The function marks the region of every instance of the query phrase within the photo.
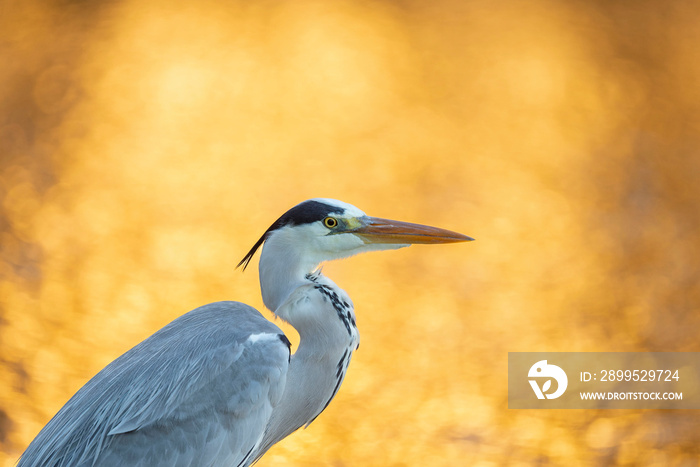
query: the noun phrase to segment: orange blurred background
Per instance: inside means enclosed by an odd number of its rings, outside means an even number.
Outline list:
[[[339,395],[318,420],[273,448],[258,466],[653,465],[697,465],[700,414],[693,411],[507,410],[507,351],[699,351],[700,305],[700,156],[700,5],[694,2],[505,0],[501,2],[442,0],[432,2],[208,1],[180,6],[166,1],[1,1],[0,7],[0,465],[12,465],[37,432],[79,387],[110,361],[182,313],[211,301],[236,299],[262,309],[256,267],[242,273],[234,267],[271,222],[292,205],[311,197],[333,197],[356,205],[372,215],[440,226],[474,236],[478,242],[367,255],[327,265],[324,271],[353,296],[363,341]]]

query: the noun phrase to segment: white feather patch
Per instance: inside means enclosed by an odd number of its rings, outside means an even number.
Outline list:
[[[255,333],[257,334],[252,334],[247,338],[246,342],[255,343],[260,341],[264,341],[279,340],[278,334],[270,333]]]

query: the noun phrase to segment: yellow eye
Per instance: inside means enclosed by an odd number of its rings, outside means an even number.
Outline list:
[[[323,221],[324,225],[328,228],[331,229],[335,228],[338,224],[338,220],[332,217],[326,217]]]

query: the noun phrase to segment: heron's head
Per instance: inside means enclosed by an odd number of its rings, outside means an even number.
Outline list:
[[[305,201],[292,208],[275,221],[255,244],[239,264],[245,269],[257,250],[264,244],[260,260],[259,274],[263,301],[269,309],[275,311],[304,277],[318,267],[322,262],[346,257],[362,252],[401,248],[414,243],[447,243],[473,240],[461,234],[441,229],[415,224],[370,217],[354,206],[335,200],[318,198]]]
[[[317,198],[305,201],[293,207],[272,224],[238,265],[246,267],[259,247],[264,243],[263,252],[264,257],[267,249],[274,250],[276,261],[293,260],[312,270],[322,262],[346,257],[368,251],[395,249],[418,243],[447,243],[469,241],[474,239],[455,232],[433,227],[367,216],[363,211],[349,204],[337,200]]]

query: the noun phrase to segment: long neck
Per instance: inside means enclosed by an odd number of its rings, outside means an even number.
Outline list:
[[[292,355],[283,396],[273,411],[264,438],[257,455],[261,455],[271,446],[297,429],[312,422],[325,408],[336,394],[343,380],[353,353],[359,345],[359,334],[356,327],[353,306],[349,297],[329,279],[319,273],[306,275],[276,312],[278,316],[287,321],[299,332],[300,342],[296,352]]]
[[[319,272],[313,273],[319,262],[302,259],[310,256],[286,242],[284,236],[272,236],[264,246],[260,261],[260,280],[264,304],[279,317],[292,325],[299,333],[300,341],[296,352],[292,355],[283,397],[273,411],[263,440],[256,455],[257,458],[275,443],[297,429],[311,422],[328,404],[338,390],[343,379],[353,352],[358,347],[359,339],[352,302],[346,293]]]

